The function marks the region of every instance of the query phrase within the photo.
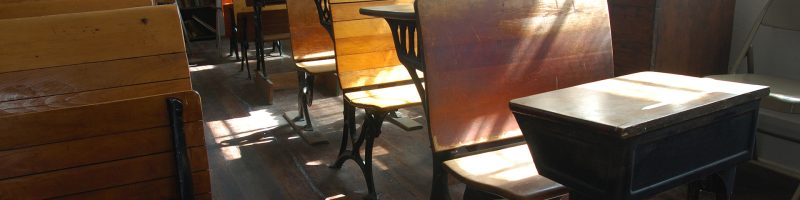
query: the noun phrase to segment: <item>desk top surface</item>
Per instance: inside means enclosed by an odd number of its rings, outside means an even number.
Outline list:
[[[649,129],[676,123],[728,108],[743,103],[755,100],[768,95],[769,91],[768,87],[756,85],[752,85],[702,78],[654,72],[642,72],[599,81],[511,100],[511,107],[514,112],[553,118],[571,123],[582,124],[602,129],[622,138],[626,138],[644,133]]]
[[[363,7],[359,10],[361,14],[366,15],[384,18],[404,20],[416,20],[415,11],[413,5],[409,4],[396,4],[398,5],[377,6],[367,7]]]

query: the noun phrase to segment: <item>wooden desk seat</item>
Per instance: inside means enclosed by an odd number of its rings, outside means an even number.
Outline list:
[[[516,199],[543,199],[560,195],[566,191],[564,187],[538,175],[530,155],[522,156],[505,156],[524,153],[523,148],[506,148],[506,145],[524,144],[520,128],[508,106],[511,99],[613,77],[611,34],[607,3],[603,0],[548,1],[540,0],[509,0],[501,2],[490,0],[478,0],[467,3],[457,0],[417,0],[415,4],[420,45],[424,57],[425,89],[428,111],[427,116],[434,166],[430,199],[449,199],[448,172],[466,184],[465,198],[479,198],[486,197]],[[402,18],[407,15],[399,13],[409,9],[384,9],[395,13],[391,16]],[[507,166],[508,168],[486,169],[486,163],[492,167]],[[517,173],[506,180],[501,177]],[[498,170],[494,174],[483,170]],[[466,166],[468,162],[479,166]]]
[[[397,110],[397,109],[411,106],[420,105],[421,101],[415,86],[411,83],[406,85],[396,86],[370,90],[360,91],[345,93],[346,100],[355,106],[361,108],[383,110]]]
[[[0,0],[0,19],[5,19],[40,16],[60,14],[85,12],[94,11],[118,9],[145,6],[153,6],[153,0],[117,0],[113,1],[103,0],[26,0],[22,1],[18,0]]]
[[[445,161],[444,164],[451,173],[458,179],[479,190],[485,191],[511,199],[549,199],[566,194],[568,190],[560,184],[535,173],[537,170],[527,145],[523,144],[497,150]]]
[[[210,184],[199,95],[192,90],[181,26],[176,6],[153,6],[0,20],[0,46],[16,48],[0,48],[0,158],[0,199],[46,199],[53,198],[76,199],[171,199],[184,198],[210,199]]]
[[[317,60],[297,62],[296,65],[299,69],[307,73],[314,75],[324,73],[331,73],[336,71],[336,64],[335,59],[324,59],[320,60]]]

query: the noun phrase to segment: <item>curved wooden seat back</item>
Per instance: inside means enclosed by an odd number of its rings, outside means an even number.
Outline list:
[[[145,6],[153,6],[153,0],[115,0],[111,1],[107,0],[0,0],[0,19],[5,19],[40,16],[59,14],[73,13],[94,11],[118,9]]]
[[[332,20],[333,38],[340,84],[344,91],[348,91],[349,89],[358,87],[361,85],[353,85],[359,81],[353,81],[341,74],[355,71],[389,67],[401,65],[397,57],[392,37],[391,30],[384,19],[359,14],[359,9],[362,7],[398,4],[411,4],[414,0],[390,0],[386,1],[364,0],[330,0],[330,5]],[[364,77],[377,76],[374,74],[369,74]],[[382,82],[380,80],[368,82]]]
[[[511,99],[612,77],[613,73],[612,48],[608,10],[605,0],[478,0],[466,2],[458,0],[416,0],[424,52],[427,100],[429,104],[429,131],[434,151],[439,152],[466,146],[522,136],[508,105]]]
[[[177,8],[172,5],[164,5],[58,15],[0,20],[0,27],[4,27],[0,34],[0,53],[0,116],[4,115],[46,110],[92,103],[167,93],[167,92],[191,90],[188,65]]]
[[[292,54],[295,61],[298,62],[313,60],[333,58],[334,54],[334,50],[333,43],[329,34],[320,24],[315,5],[313,0],[287,0],[286,4],[288,11],[289,30],[291,35]]]

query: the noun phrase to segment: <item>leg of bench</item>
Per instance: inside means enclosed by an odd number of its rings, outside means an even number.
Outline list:
[[[173,146],[175,151],[176,169],[177,167],[178,187],[179,195],[180,199],[194,199],[193,185],[192,181],[191,172],[186,145],[183,127],[183,104],[178,98],[169,98],[167,101],[168,111],[171,131],[173,135]]]
[[[335,163],[330,168],[340,169],[344,162],[348,160],[352,160],[356,162],[361,169],[367,185],[369,194],[364,198],[369,199],[377,199],[378,196],[374,186],[374,181],[372,173],[372,150],[374,143],[374,139],[380,135],[382,123],[387,116],[389,112],[377,110],[367,110],[361,132],[355,142],[354,141],[350,150],[346,150],[347,136],[350,128],[346,122],[345,129],[349,129],[344,131],[342,140],[343,144],[340,150],[340,154]],[[359,152],[362,144],[365,144],[365,154],[363,160]],[[352,117],[347,115],[350,113],[345,113],[347,118]]]
[[[433,167],[432,186],[430,200],[447,200],[451,199],[448,187],[448,181],[447,177],[448,175],[444,168],[444,161],[450,158],[448,152],[444,152],[436,153],[434,151],[433,156]]]
[[[793,199],[800,199],[800,184],[798,184],[798,186],[792,198]]]

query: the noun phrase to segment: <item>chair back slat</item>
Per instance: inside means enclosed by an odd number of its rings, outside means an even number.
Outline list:
[[[313,0],[287,0],[286,4],[288,11],[289,30],[291,35],[292,54],[295,61],[301,61],[318,59],[323,58],[332,58],[334,55],[334,49],[332,40],[325,28],[320,25],[316,7]]]

